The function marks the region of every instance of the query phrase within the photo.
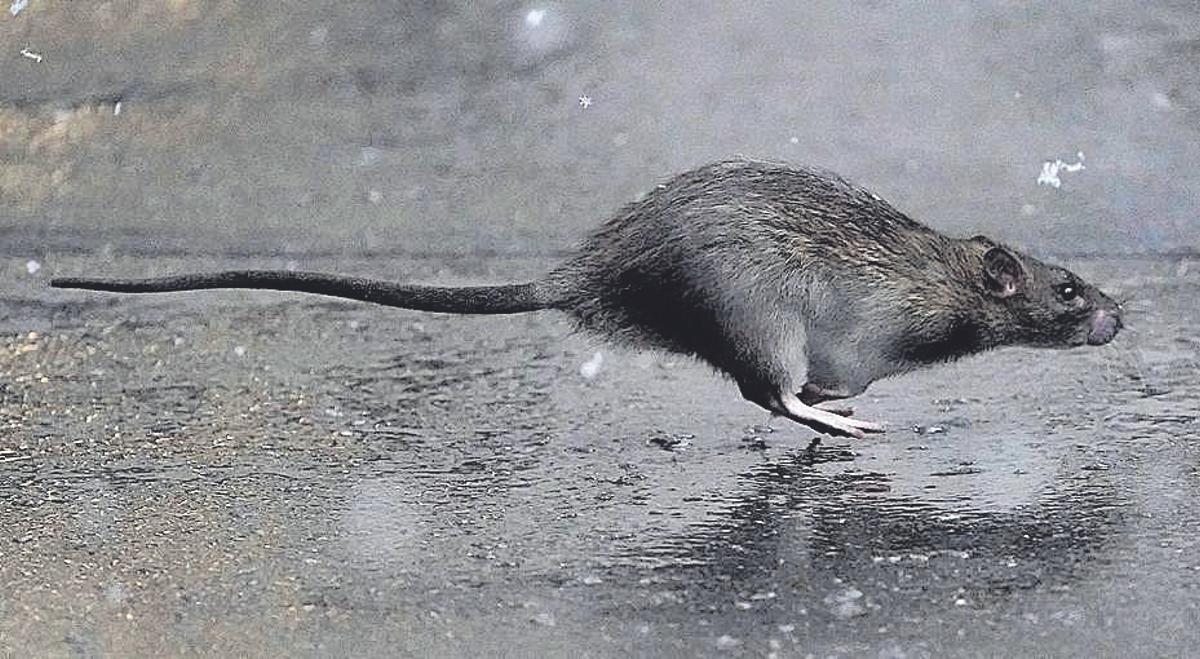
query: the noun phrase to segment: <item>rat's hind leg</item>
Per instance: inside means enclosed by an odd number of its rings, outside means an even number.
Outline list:
[[[844,436],[862,438],[866,432],[883,432],[884,428],[880,424],[843,417],[833,412],[816,408],[806,404],[786,387],[771,387],[740,381],[739,385],[744,397],[775,414],[783,416],[817,431],[836,436]]]

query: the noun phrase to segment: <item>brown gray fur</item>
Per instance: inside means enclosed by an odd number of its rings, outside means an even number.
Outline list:
[[[209,288],[265,288],[311,292],[423,310],[464,313],[508,313],[554,308],[572,315],[581,328],[630,344],[660,348],[701,358],[737,382],[745,398],[775,413],[831,434],[858,436],[882,427],[816,408],[819,403],[860,394],[873,380],[1004,345],[1062,347],[1107,343],[1121,327],[1119,305],[1073,274],[980,237],[956,240],[906,217],[877,196],[827,171],[742,159],[713,163],[678,176],[627,206],[583,243],[577,254],[536,283],[491,287],[447,288],[407,285],[313,273],[245,271],[138,280],[59,279],[53,286],[129,292],[155,292]]]

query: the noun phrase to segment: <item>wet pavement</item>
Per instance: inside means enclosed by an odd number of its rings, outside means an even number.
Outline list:
[[[295,295],[231,292],[125,297],[46,290],[46,277],[91,269],[90,258],[63,255],[32,276],[10,258],[0,275],[15,286],[0,301],[0,428],[0,524],[4,527],[0,645],[7,654],[77,656],[182,654],[472,656],[580,655],[919,656],[1009,655],[1186,656],[1200,640],[1199,458],[1200,266],[1177,259],[1074,260],[1070,265],[1128,301],[1129,328],[1109,347],[1058,352],[1009,349],[875,385],[857,404],[858,415],[887,421],[889,433],[861,441],[825,440],[740,402],[734,386],[687,359],[614,350],[571,333],[565,319],[550,313],[490,318],[431,315]],[[545,259],[363,259],[303,261],[300,266],[447,283],[522,279],[548,266]],[[117,258],[105,265],[114,274],[150,274],[213,265],[211,260]],[[263,259],[227,258],[218,266],[275,265]]]
[[[0,323],[0,656],[1045,656],[1196,656],[1200,623],[1200,420],[1200,194],[1200,16],[1193,3],[967,3],[709,2],[358,2],[258,3],[188,0],[89,3],[36,0],[0,4]],[[1127,328],[1111,346],[1067,352],[1007,350],[878,384],[856,403],[859,415],[889,423],[886,436],[834,441],[766,416],[705,367],[670,355],[624,353],[577,335],[555,314],[483,318],[428,315],[295,295],[229,292],[127,298],[47,289],[51,275],[148,275],[229,267],[294,267],[445,284],[514,281],[536,276],[595,225],[672,173],[737,153],[833,168],[930,225],[959,237],[982,233],[1067,264],[1127,302]],[[1060,187],[1038,184],[1039,171],[1057,159],[1086,167],[1061,171]]]

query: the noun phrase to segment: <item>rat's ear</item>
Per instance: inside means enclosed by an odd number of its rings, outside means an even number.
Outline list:
[[[996,246],[995,242],[986,236],[982,235],[975,235],[968,240],[985,246],[992,247]]]
[[[1011,297],[1023,285],[1025,277],[1024,268],[1013,254],[1004,248],[999,246],[989,249],[984,256],[984,278],[987,289],[994,295],[1001,298]]]

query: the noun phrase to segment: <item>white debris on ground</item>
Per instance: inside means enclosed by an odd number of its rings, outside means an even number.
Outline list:
[[[593,104],[593,99],[588,95],[581,95],[578,100],[581,107],[585,109],[589,108]]]
[[[1054,162],[1048,161],[1043,163],[1042,170],[1037,179],[1037,185],[1048,185],[1057,189],[1061,187],[1062,183],[1059,172],[1074,173],[1084,170],[1084,154],[1081,152],[1077,152],[1077,162],[1073,163],[1067,163],[1058,158]]]
[[[11,3],[8,11],[14,17],[18,15],[21,11],[25,9],[28,4],[28,0],[13,0]]]
[[[866,614],[866,610],[860,600],[864,597],[862,591],[855,588],[849,588],[843,591],[827,596],[824,601],[834,615],[839,618],[845,619]]]
[[[40,54],[32,51],[27,48],[23,48],[19,53],[26,58],[34,61],[39,63],[43,61],[44,57]]]
[[[238,357],[243,357],[246,353],[246,348],[240,345],[236,345],[233,349],[234,354]]]
[[[716,645],[719,649],[726,650],[734,648],[740,645],[740,641],[737,639],[729,635],[723,635],[716,639]]]
[[[579,371],[581,376],[586,379],[593,379],[600,372],[604,360],[602,352],[598,351],[588,361],[581,365]]]
[[[29,275],[35,275],[41,270],[42,266],[40,262],[34,259],[31,259],[26,262],[25,266],[26,270]]]

